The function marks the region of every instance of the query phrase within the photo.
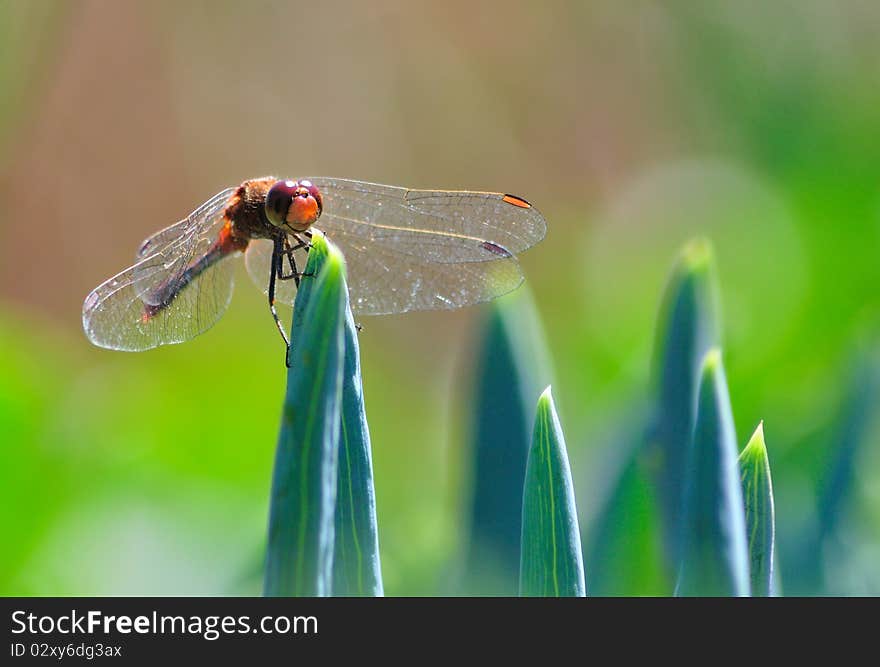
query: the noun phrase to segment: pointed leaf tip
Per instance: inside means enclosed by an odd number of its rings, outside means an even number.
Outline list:
[[[767,458],[767,453],[764,434],[763,423],[763,419],[758,425],[746,446],[740,454],[740,460],[751,459],[751,460]]]
[[[572,481],[563,432],[548,387],[541,395],[537,408],[532,442],[529,452],[523,493],[520,580],[520,594],[524,596],[582,596],[586,595],[580,536]]]
[[[761,422],[740,455],[739,460],[746,524],[746,533],[749,556],[751,593],[755,596],[769,596],[775,594],[774,579],[776,575],[775,534],[775,510],[769,462],[763,431],[763,422]]]
[[[704,356],[702,365],[704,377],[709,374],[716,374],[721,366],[721,353],[719,348],[713,347],[708,350]]]
[[[470,595],[514,595],[518,592],[522,529],[521,512],[526,465],[533,429],[537,396],[546,388],[552,375],[550,360],[537,309],[528,289],[524,287],[490,303],[480,339],[474,350],[473,391],[471,395],[470,443],[472,478],[468,511],[470,528],[465,543],[464,562],[457,592]]]
[[[718,296],[712,247],[708,240],[698,238],[687,243],[680,252],[665,288],[656,328],[652,375],[656,394],[654,412],[649,428],[648,460],[653,471],[661,505],[662,534],[667,570],[671,574],[681,559],[682,514],[681,509],[685,491],[686,467],[695,420],[698,388],[704,372],[705,353],[719,344],[719,317]]]
[[[697,413],[687,471],[687,488],[683,529],[683,554],[677,590],[678,595],[715,596],[745,596],[749,594],[749,559],[746,538],[745,515],[732,411],[720,351],[714,347],[704,356],[702,378],[698,393]]]
[[[701,237],[690,240],[684,247],[681,253],[681,263],[691,272],[701,272],[708,271],[714,263],[714,250],[711,242],[707,238]]]

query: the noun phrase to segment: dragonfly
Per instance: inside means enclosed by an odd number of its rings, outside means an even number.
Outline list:
[[[92,344],[113,350],[140,351],[190,340],[215,324],[227,308],[233,291],[234,257],[243,255],[249,276],[268,296],[269,310],[286,347],[286,360],[289,366],[290,339],[279,318],[275,303],[293,304],[303,273],[314,230],[320,230],[345,256],[351,309],[355,315],[374,315],[456,308],[487,301],[516,289],[525,280],[516,256],[545,237],[547,225],[541,213],[524,198],[504,193],[442,190],[419,190],[337,178],[282,179],[265,177],[248,180],[215,194],[185,218],[153,234],[140,245],[133,264],[101,284],[84,299],[83,329]]]

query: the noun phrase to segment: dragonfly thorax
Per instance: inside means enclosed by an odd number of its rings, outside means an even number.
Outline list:
[[[318,189],[308,181],[277,180],[274,176],[244,181],[232,197],[226,210],[226,218],[231,221],[236,235],[247,239],[268,238],[276,238],[280,232],[288,234],[305,232],[321,216],[323,200]]]

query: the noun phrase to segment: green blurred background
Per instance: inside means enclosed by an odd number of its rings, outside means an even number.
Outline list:
[[[585,539],[589,541],[624,457],[623,435],[648,395],[655,320],[666,278],[681,244],[695,235],[712,239],[719,267],[725,357],[740,447],[763,418],[774,481],[781,566],[786,593],[880,594],[880,416],[876,362],[880,303],[880,4],[865,1],[667,2],[151,2],[0,0],[0,565],[1,594],[257,594],[284,377],[280,345],[261,296],[241,271],[231,309],[211,331],[188,343],[135,355],[91,348],[80,327],[81,301],[94,286],[129,263],[142,238],[180,218],[221,188],[267,173],[293,177],[329,175],[411,186],[507,191],[529,198],[549,219],[549,236],[521,258],[555,367],[554,393],[566,434]],[[386,594],[400,595],[448,593],[465,546],[472,457],[467,440],[475,358],[486,306],[452,312],[365,319],[361,340],[366,403],[372,435],[381,551]],[[636,568],[618,590],[636,593],[643,573]],[[592,563],[584,559],[589,592]]]

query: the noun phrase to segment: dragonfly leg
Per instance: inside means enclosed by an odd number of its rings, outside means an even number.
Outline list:
[[[290,247],[285,238],[285,245],[279,258],[277,269],[277,276],[279,280],[288,280],[293,279],[298,289],[302,273],[298,272],[294,251],[301,246]],[[287,258],[291,272],[285,274],[283,265],[285,256]]]
[[[272,258],[268,292],[268,297],[271,313],[277,328],[284,341],[286,349],[285,356],[285,366],[290,369],[290,340],[282,325],[278,316],[275,304],[275,293],[276,275],[280,274],[281,270],[282,255],[284,251],[282,242],[279,237],[275,242]]]
[[[294,254],[295,251],[301,248],[308,252],[311,244],[295,235],[296,245],[291,245],[289,238],[285,236],[283,244],[282,256],[279,261],[278,272],[278,279],[283,280],[293,279],[297,287],[299,287],[301,277],[311,275],[298,271],[296,260]],[[283,257],[287,258],[291,273],[285,274],[283,270]],[[310,233],[306,232],[310,237]]]

